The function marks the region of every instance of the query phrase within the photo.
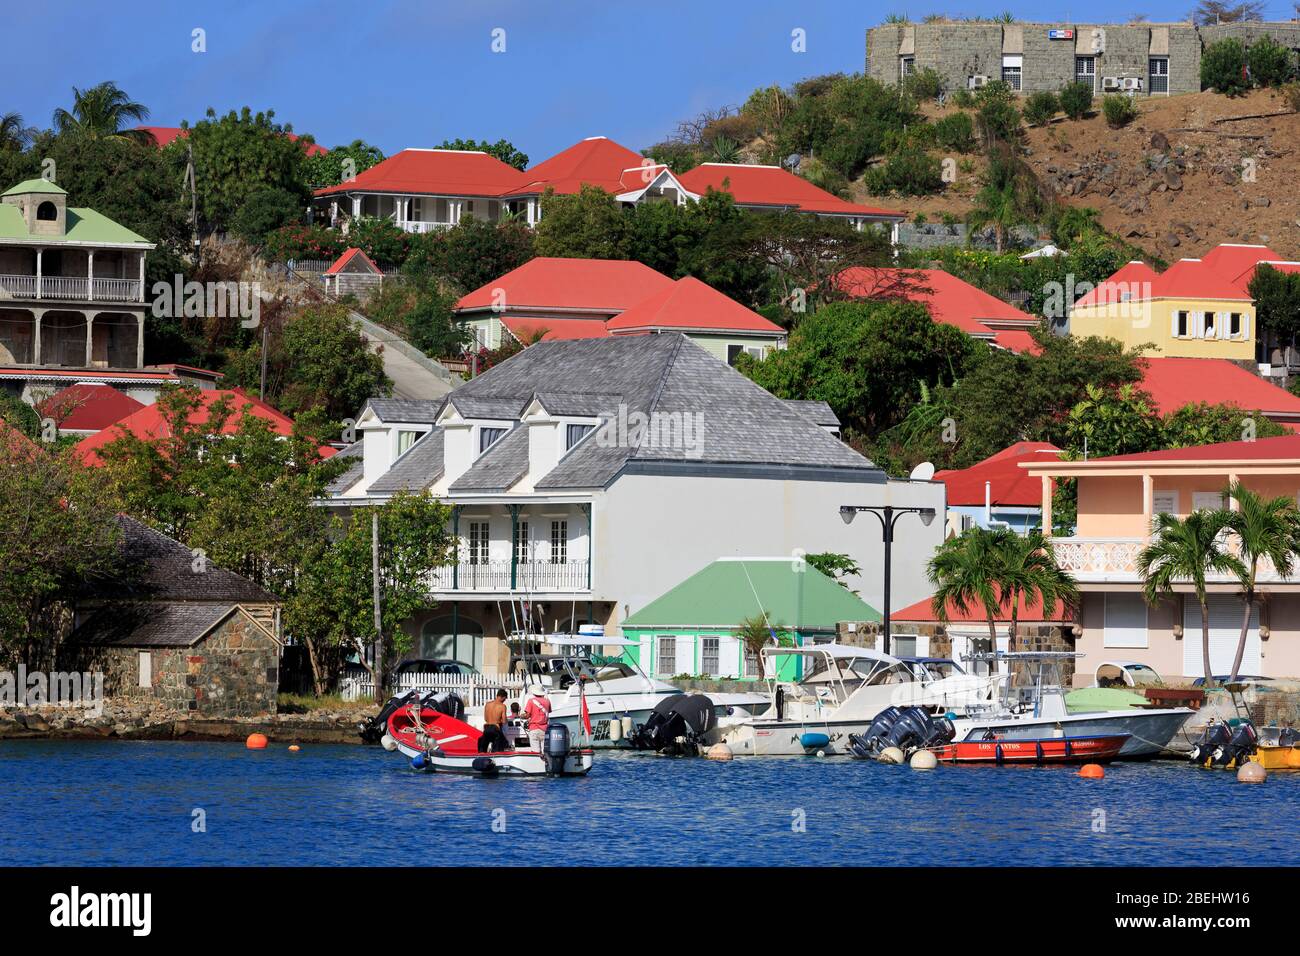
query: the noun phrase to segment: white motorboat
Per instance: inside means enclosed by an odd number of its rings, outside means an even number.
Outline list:
[[[1072,710],[1067,707],[1065,690],[1060,677],[1064,662],[1083,656],[1076,652],[1000,652],[973,654],[968,660],[987,663],[991,669],[1006,667],[1000,698],[959,712],[953,722],[956,729],[955,741],[979,740],[988,735],[1010,740],[1070,736],[1098,736],[1128,734],[1129,738],[1119,755],[1119,759],[1149,758],[1173,749],[1169,745],[1195,711],[1188,708],[1131,708],[1111,710]],[[1030,679],[1026,683],[1014,686],[1014,676]]]
[[[707,743],[726,742],[735,755],[793,755],[820,753],[829,755],[848,753],[848,735],[864,733],[878,714],[889,707],[919,706],[942,713],[982,707],[997,699],[1001,677],[967,674],[956,668],[945,677],[923,676],[909,662],[871,649],[830,643],[793,647],[766,647],[762,652],[770,697],[768,709],[759,715],[734,715],[722,718]],[[803,676],[797,681],[778,680],[774,675],[791,667],[782,661],[794,657],[802,663]]]

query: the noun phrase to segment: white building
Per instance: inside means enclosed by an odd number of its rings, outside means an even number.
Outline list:
[[[429,582],[439,607],[406,623],[420,656],[455,657],[491,673],[507,667],[509,658],[501,638],[515,629],[510,597],[529,600],[533,622],[547,631],[589,621],[615,628],[630,614],[719,557],[830,552],[849,554],[864,572],[852,585],[872,606],[882,606],[883,552],[879,527],[865,518],[846,526],[838,512],[840,504],[945,507],[942,484],[895,480],[836,438],[834,417],[822,403],[788,402],[774,397],[678,333],[538,343],[437,401],[370,400],[358,418],[359,441],[344,454],[358,459],[331,487],[330,506],[344,508],[383,500],[398,491],[428,489],[453,506],[459,559]],[[912,515],[899,521],[894,553],[892,605],[903,607],[928,594],[923,565],[943,536],[941,521],[927,527]]]

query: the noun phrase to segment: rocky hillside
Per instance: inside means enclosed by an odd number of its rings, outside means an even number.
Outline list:
[[[1300,145],[1300,114],[1292,113],[1277,93],[1258,91],[1236,98],[1207,93],[1138,101],[1140,116],[1122,130],[1109,129],[1100,114],[1077,122],[1059,118],[1045,127],[1027,130],[1028,162],[1067,204],[1096,209],[1105,228],[1164,260],[1197,256],[1219,242],[1266,243],[1288,258],[1300,258],[1300,186],[1297,182],[1297,149]],[[947,213],[964,217],[981,171],[967,163],[967,173],[942,195],[921,200],[858,195],[862,201],[925,213],[932,221]]]

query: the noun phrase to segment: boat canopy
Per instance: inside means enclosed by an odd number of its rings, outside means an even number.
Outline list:
[[[537,642],[562,647],[592,647],[609,646],[632,647],[639,646],[639,641],[619,636],[603,635],[542,634],[541,634],[529,637]]]
[[[823,655],[836,660],[867,660],[891,665],[901,663],[898,658],[868,648],[843,645],[834,642],[793,647],[787,646],[779,646],[763,647],[762,654],[766,656],[782,656],[793,655],[812,656]]]

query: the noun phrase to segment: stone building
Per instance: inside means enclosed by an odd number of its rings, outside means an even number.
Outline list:
[[[1200,56],[1207,45],[1232,36],[1248,44],[1268,35],[1300,56],[1300,21],[1221,24],[1201,27],[1186,23],[1079,24],[1067,23],[1011,23],[937,20],[933,22],[886,24],[867,30],[865,74],[883,83],[896,83],[913,72],[934,68],[943,78],[948,90],[977,88],[990,81],[1003,80],[1018,92],[1057,91],[1065,84],[1078,81],[1089,83],[1096,93],[1129,92],[1138,95],[1165,95],[1200,91]]]
[[[245,716],[275,712],[281,650],[278,598],[247,579],[216,567],[178,542],[125,516],[118,518],[123,532],[123,577],[103,583],[75,608],[75,628],[68,642],[70,662],[78,671],[103,672],[106,696],[113,698],[153,699],[180,713],[204,717]]]

